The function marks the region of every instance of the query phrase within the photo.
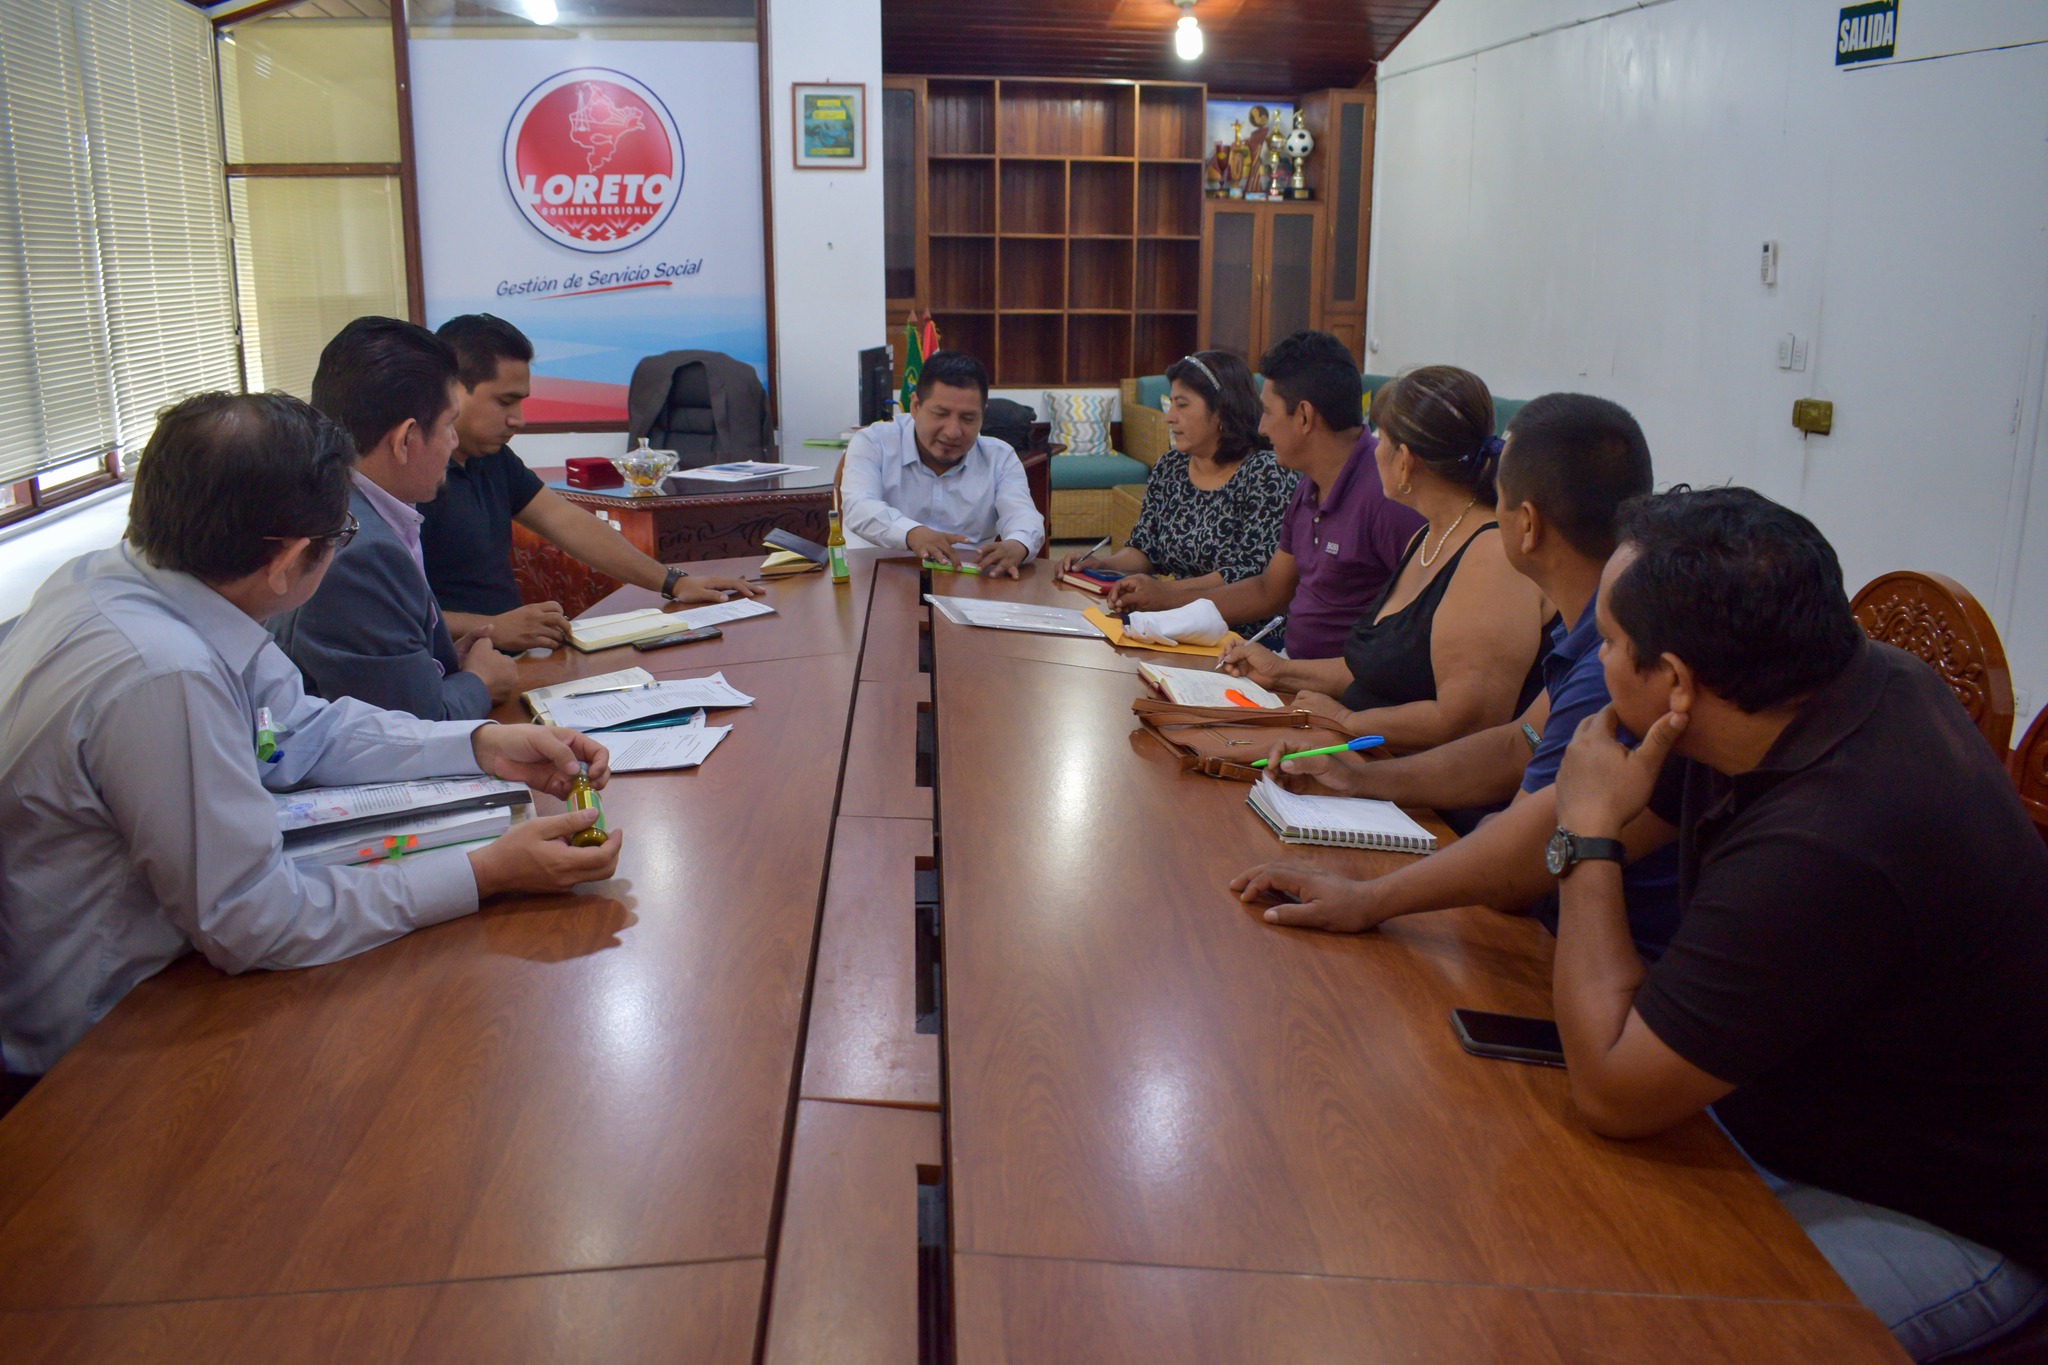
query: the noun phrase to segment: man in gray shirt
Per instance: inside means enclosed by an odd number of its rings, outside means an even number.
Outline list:
[[[602,847],[572,848],[566,837],[594,822],[590,812],[528,820],[480,850],[437,849],[390,864],[301,868],[285,860],[271,791],[484,772],[566,795],[580,761],[605,778],[607,751],[583,734],[542,726],[428,722],[352,700],[328,703],[305,696],[298,671],[272,644],[261,623],[306,601],[357,524],[347,511],[351,450],[345,434],[307,405],[283,395],[202,394],[165,412],[138,466],[126,542],[60,567],[1,645],[0,651],[0,1003],[0,1056],[12,1076],[41,1074],[136,984],[195,948],[225,972],[333,962],[476,908],[480,898],[504,891],[553,891],[612,876],[620,848],[616,831]],[[259,729],[275,734],[273,760],[259,759]]]
[[[362,530],[351,545],[338,549],[318,591],[305,604],[269,623],[272,636],[305,676],[308,689],[329,700],[351,697],[430,720],[478,719],[517,692],[517,666],[493,647],[488,623],[460,643],[453,639],[428,584],[421,546],[422,514],[414,507],[438,496],[456,443],[457,361],[453,347],[423,327],[392,318],[362,317],[351,322],[324,347],[312,386],[313,405],[348,432],[357,452],[349,510]]]

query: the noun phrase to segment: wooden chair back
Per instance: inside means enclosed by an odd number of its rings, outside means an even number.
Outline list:
[[[2048,842],[2048,708],[2044,708],[2035,718],[2018,748],[2010,757],[2010,770],[2022,801],[2044,840]]]
[[[1897,570],[1877,577],[1851,601],[1855,617],[1870,638],[1902,649],[1924,660],[1942,676],[1986,739],[2005,762],[2016,710],[2005,653],[1989,616],[1966,587],[1943,575]]]

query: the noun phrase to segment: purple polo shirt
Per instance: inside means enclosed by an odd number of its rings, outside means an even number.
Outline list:
[[[1426,523],[1421,514],[1386,498],[1374,457],[1375,436],[1364,427],[1334,487],[1323,497],[1308,478],[1301,479],[1281,523],[1277,548],[1295,556],[1299,577],[1285,627],[1287,654],[1296,660],[1339,657],[1349,628],[1377,598],[1396,570],[1410,539]]]

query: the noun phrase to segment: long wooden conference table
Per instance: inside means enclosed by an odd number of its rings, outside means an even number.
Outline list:
[[[191,957],[135,988],[0,1125],[0,1361],[983,1362],[1486,1361],[1893,1361],[1904,1359],[1728,1143],[1703,1119],[1649,1142],[1609,1143],[1574,1119],[1563,1072],[1469,1058],[1447,1026],[1453,1006],[1547,1014],[1549,941],[1538,925],[1474,908],[1414,918],[1357,939],[1270,928],[1226,891],[1231,875],[1282,850],[1232,784],[1186,774],[1132,723],[1136,658],[1096,641],[977,630],[931,618],[924,591],[1082,605],[1039,561],[1020,583],[979,582],[860,552],[849,586],[812,576],[767,585],[776,615],[730,624],[722,640],[652,653],[560,654],[520,665],[530,687],[638,664],[663,677],[721,672],[757,700],[700,770],[615,779],[604,803],[626,839],[618,878],[569,897],[512,897],[340,964],[230,979]],[[1396,856],[1317,848],[1299,856],[1356,874],[1394,865]],[[597,610],[648,604],[628,588]]]

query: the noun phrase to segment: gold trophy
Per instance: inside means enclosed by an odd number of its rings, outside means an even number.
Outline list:
[[[1251,152],[1244,140],[1242,120],[1232,120],[1233,143],[1228,150],[1228,164],[1224,181],[1228,199],[1245,199],[1245,185],[1251,166]]]
[[[1312,196],[1306,181],[1305,167],[1307,159],[1314,149],[1314,138],[1306,126],[1303,113],[1299,109],[1294,113],[1292,130],[1285,136],[1284,151],[1294,164],[1290,197],[1295,200],[1308,200]]]

